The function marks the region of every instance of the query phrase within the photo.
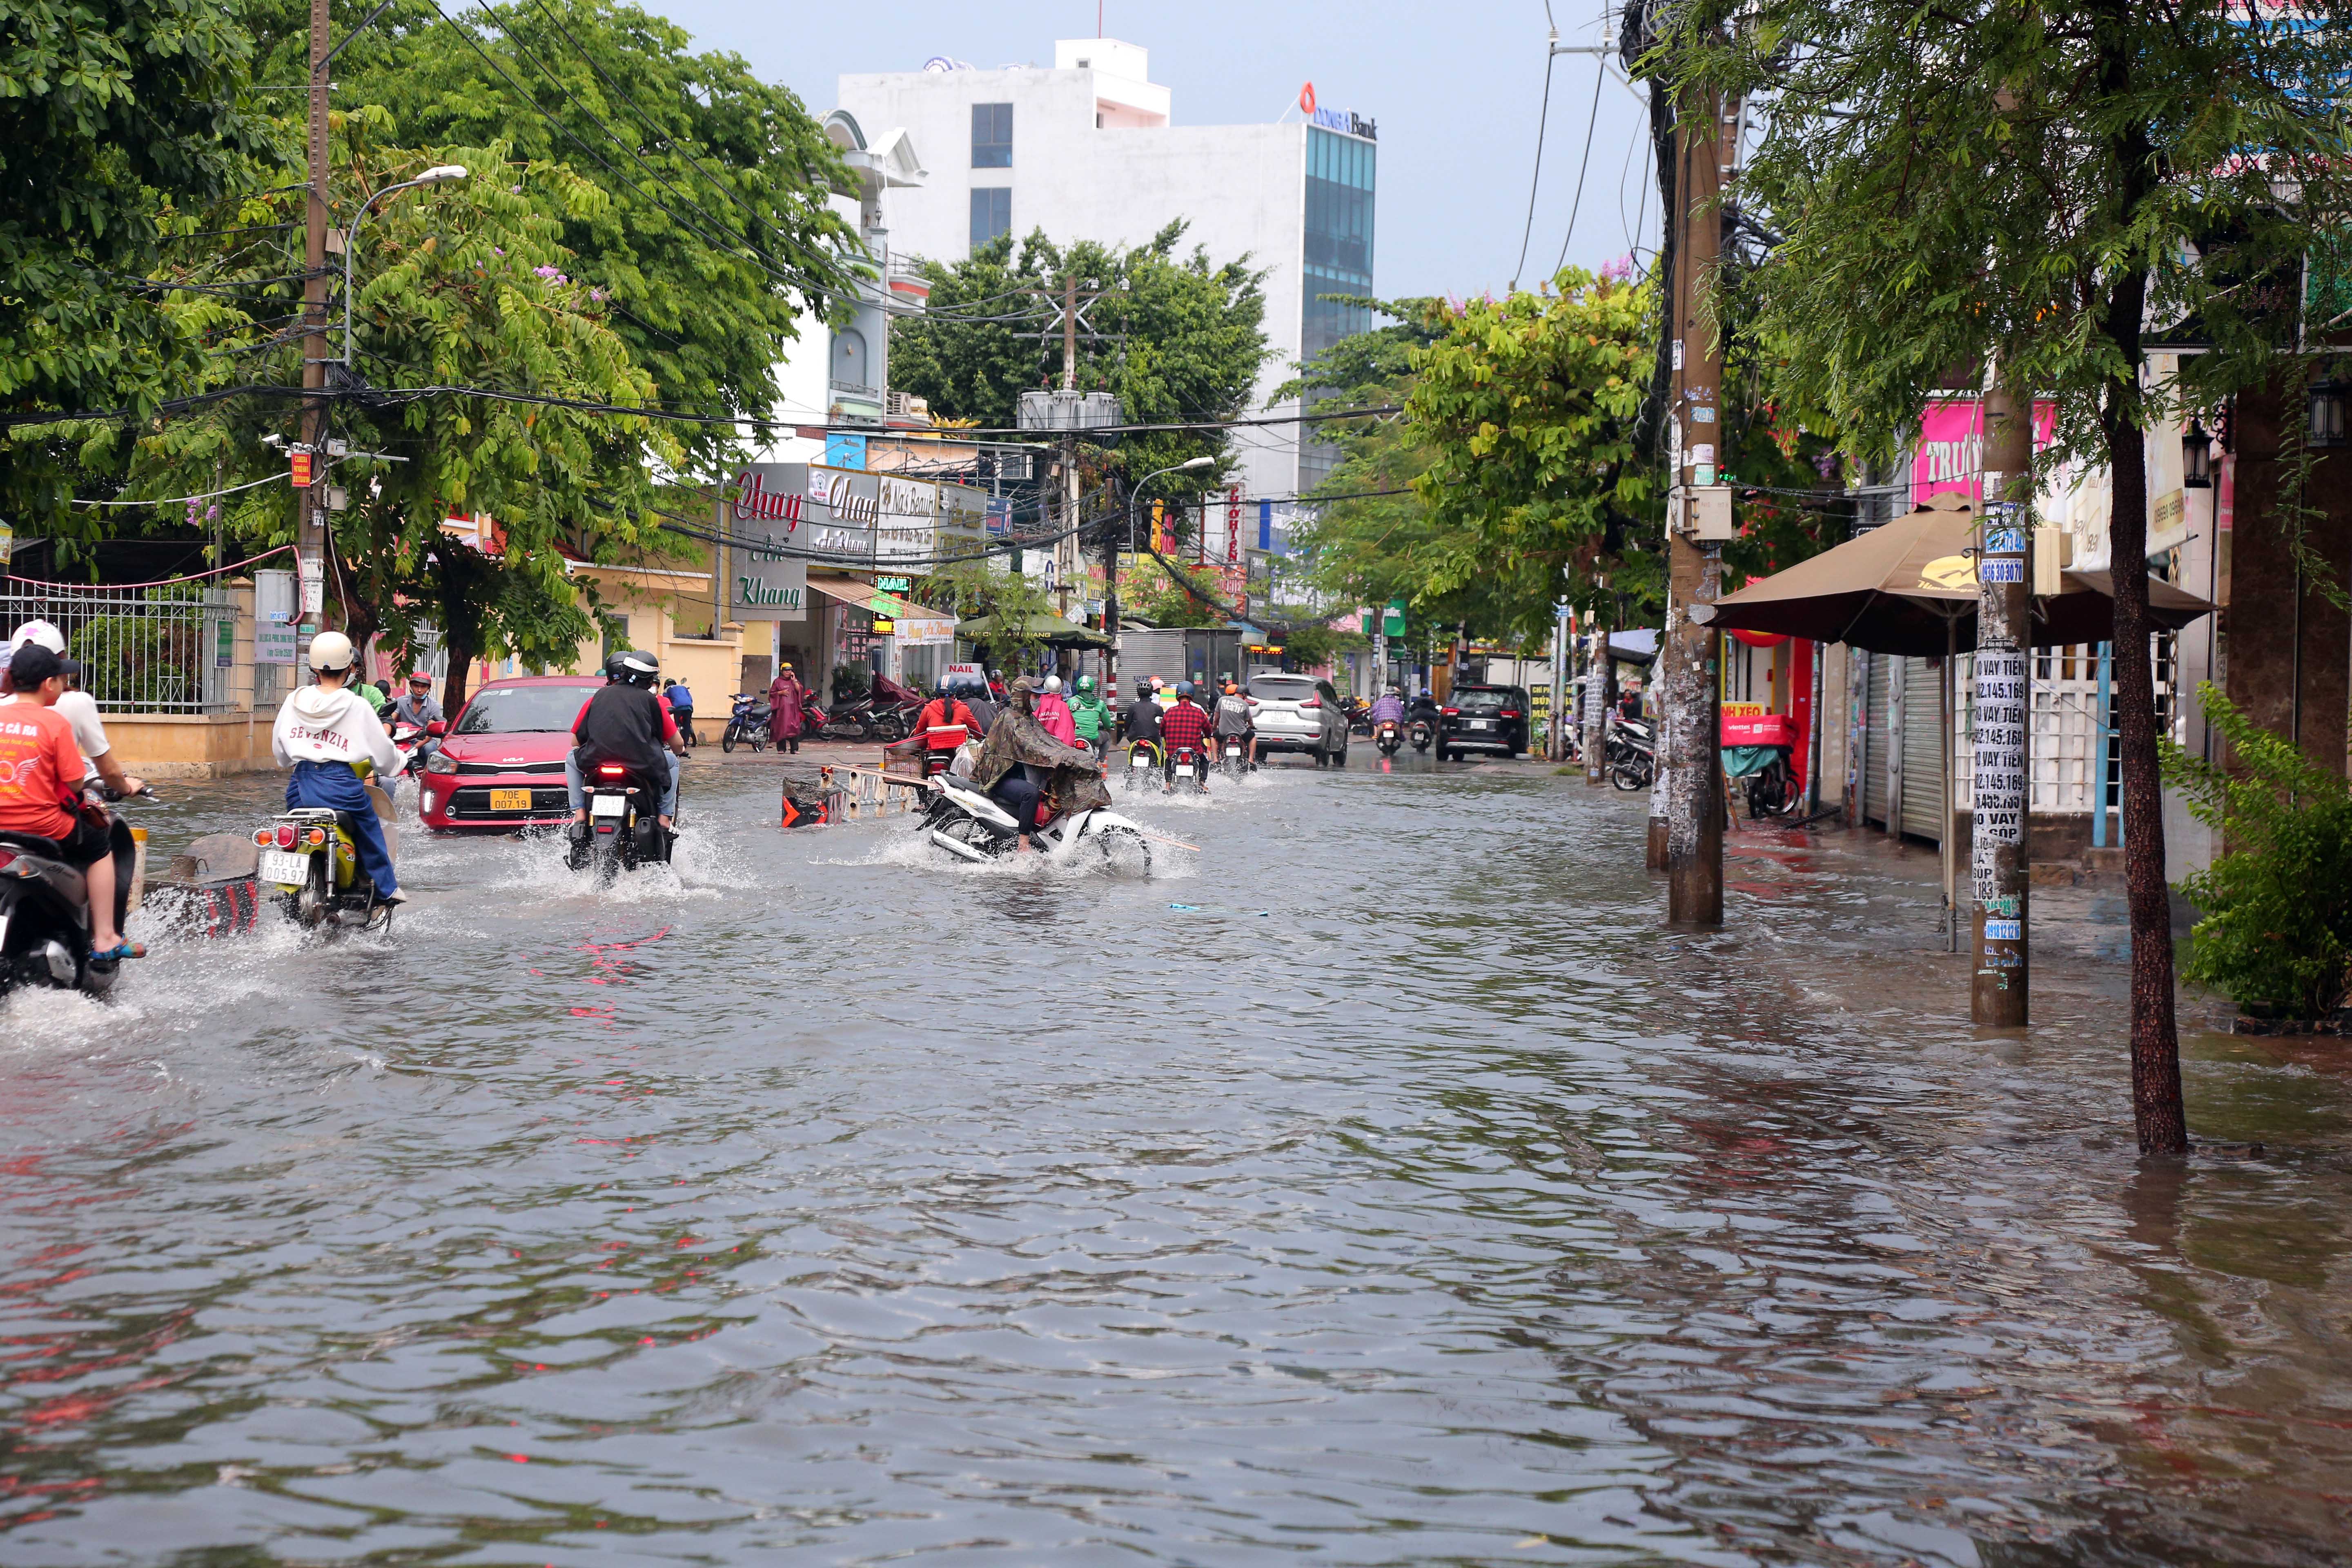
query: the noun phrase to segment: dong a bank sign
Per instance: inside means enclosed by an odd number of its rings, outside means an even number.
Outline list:
[[[1303,85],[1297,104],[1303,116],[1315,127],[1370,141],[1377,141],[1377,121],[1358,115],[1351,110],[1325,108],[1318,105],[1314,86],[1311,81]]]

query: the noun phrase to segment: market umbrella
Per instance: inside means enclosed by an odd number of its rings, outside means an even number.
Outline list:
[[[1041,641],[1051,647],[1068,648],[1102,648],[1109,646],[1108,638],[1050,611],[1038,611],[1022,619],[1017,627],[996,616],[985,616],[958,622],[956,635],[976,644],[985,645],[1001,640],[1021,639]]]

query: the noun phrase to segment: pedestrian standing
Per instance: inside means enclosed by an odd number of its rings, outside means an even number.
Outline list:
[[[777,746],[796,754],[804,727],[803,707],[808,696],[807,689],[799,679],[791,662],[783,663],[769,689],[772,739]]]
[[[689,688],[682,681],[672,678],[666,686],[665,696],[670,709],[683,744],[690,752],[696,743],[693,723],[694,699]]]

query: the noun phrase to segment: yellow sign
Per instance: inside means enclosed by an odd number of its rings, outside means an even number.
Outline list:
[[[1726,717],[1761,717],[1767,712],[1766,705],[1760,702],[1744,701],[1740,702],[1724,701],[1719,704],[1719,713]]]

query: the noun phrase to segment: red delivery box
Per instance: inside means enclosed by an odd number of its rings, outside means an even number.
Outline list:
[[[1720,719],[1720,743],[1724,746],[1778,746],[1793,748],[1797,742],[1795,723],[1792,717],[1783,714],[1739,715],[1725,714]]]

